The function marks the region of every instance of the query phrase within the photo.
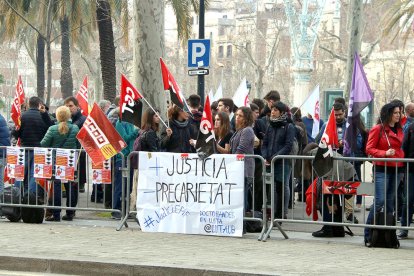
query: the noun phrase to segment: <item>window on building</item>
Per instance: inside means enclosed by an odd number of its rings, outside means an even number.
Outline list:
[[[224,26],[219,26],[219,36],[223,36],[225,33]]]
[[[223,46],[219,46],[218,51],[218,58],[223,58],[224,54],[224,51]]]
[[[225,56],[229,57],[227,58],[232,57],[232,45],[227,45],[227,55]]]

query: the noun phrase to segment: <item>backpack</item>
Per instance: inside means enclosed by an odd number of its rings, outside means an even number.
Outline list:
[[[400,246],[396,233],[396,229],[383,229],[369,228],[369,236],[368,241],[365,241],[365,246],[370,247],[374,247],[393,248],[398,249]],[[382,207],[375,215],[375,219],[372,223],[376,222],[376,225],[381,225],[394,226],[396,225],[395,220],[395,213],[387,213],[386,216]]]
[[[289,154],[290,155],[297,155],[299,153],[299,149],[298,136],[300,136],[300,131],[295,124],[292,123],[293,127],[294,125],[295,135],[293,141],[291,150]],[[286,127],[286,131],[287,133],[287,129]]]

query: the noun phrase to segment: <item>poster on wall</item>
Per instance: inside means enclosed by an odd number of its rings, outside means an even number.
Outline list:
[[[164,152],[155,153],[139,152],[139,171],[137,203],[137,215],[143,232],[161,232],[242,237],[243,227],[244,179],[244,159],[237,155],[213,155],[203,160],[199,159],[197,154],[164,153]]]

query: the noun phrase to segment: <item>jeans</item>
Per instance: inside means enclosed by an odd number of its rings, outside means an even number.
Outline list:
[[[401,226],[410,226],[411,221],[413,213],[414,193],[414,173],[409,173],[407,178],[405,179],[404,184],[404,192],[406,195],[406,199],[402,207]],[[401,232],[408,233],[408,230],[401,230]],[[407,206],[408,208],[408,217],[407,214]],[[408,193],[407,190],[407,186],[408,188]]]
[[[77,183],[71,182],[66,182],[64,184],[66,192],[66,206],[69,207],[75,207],[77,206],[78,198],[78,188]],[[56,207],[57,206],[61,206],[61,186],[62,184],[60,180],[55,180],[54,183],[54,189],[53,191],[54,201],[53,205]],[[53,216],[56,218],[60,218],[60,214],[61,210],[59,209],[53,209]],[[69,216],[74,216],[72,215],[76,212],[73,210],[66,210],[66,214]]]
[[[21,187],[21,186],[23,182],[24,192],[28,189],[30,193],[36,194],[36,191],[39,196],[43,196],[44,192],[42,188],[39,186],[37,184],[34,177],[34,154],[33,150],[26,149],[25,154],[25,169],[24,180],[22,181],[16,181],[15,184],[16,187]]]
[[[366,224],[373,224],[374,211],[377,212],[384,206],[384,212],[389,213],[393,213],[395,205],[396,188],[403,176],[403,173],[396,173],[394,168],[388,168],[387,173],[383,172],[375,172],[375,197],[374,202],[370,209],[367,219]],[[369,228],[365,228],[364,233],[365,239],[369,239]]]
[[[289,162],[285,162],[281,163],[275,163],[274,168],[274,180],[275,178],[274,188],[275,202],[274,206],[275,214],[276,218],[283,218],[288,212],[288,208],[290,196],[289,179],[291,175],[291,167]]]
[[[0,194],[3,193],[4,187],[4,160],[6,160],[1,157],[0,158]]]
[[[354,165],[355,170],[358,177],[358,181],[362,182],[361,173],[361,167],[363,163],[364,162],[359,161],[355,161],[353,165]],[[357,195],[356,198],[356,204],[360,205],[361,203],[362,205],[362,195]]]
[[[115,164],[114,186],[113,199],[113,209],[116,209],[121,210],[122,206],[122,200],[121,202],[122,192],[122,159],[118,158],[117,157]],[[125,180],[124,187],[124,191],[125,199],[130,194],[132,187],[130,187],[130,191],[127,191],[127,184]],[[133,177],[133,170],[131,169],[129,173],[130,173],[130,179],[134,178]]]

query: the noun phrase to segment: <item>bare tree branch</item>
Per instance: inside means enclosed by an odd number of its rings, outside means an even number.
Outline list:
[[[319,45],[319,48],[329,53],[334,58],[336,58],[342,61],[346,62],[347,60],[348,59],[344,56],[341,56],[335,53],[331,50],[321,45]]]
[[[328,34],[332,37],[336,38],[339,42],[342,46],[342,39],[340,37],[333,33],[328,31],[325,29],[324,32]]]
[[[373,44],[372,43],[368,51],[364,56],[361,61],[362,65],[366,65],[370,61],[370,57],[375,47],[380,41],[382,39],[378,38]]]

